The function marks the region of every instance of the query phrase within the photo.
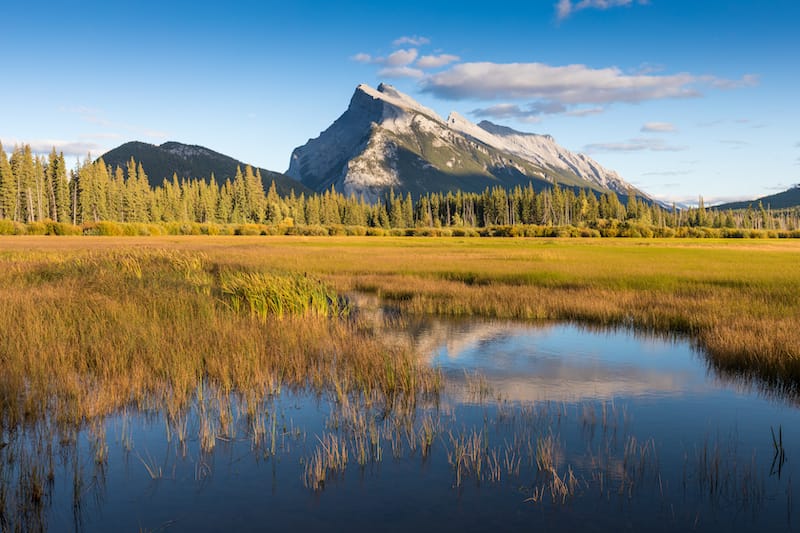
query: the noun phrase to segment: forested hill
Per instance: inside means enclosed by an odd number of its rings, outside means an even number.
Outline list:
[[[246,164],[233,158],[201,146],[183,144],[176,142],[168,142],[158,146],[142,142],[132,141],[115,148],[101,156],[105,163],[113,168],[118,167],[124,168],[132,158],[141,164],[152,187],[162,185],[164,179],[171,180],[174,173],[181,179],[209,178],[213,174],[218,182],[223,182],[227,179],[233,179],[236,173],[237,166],[244,170]],[[292,189],[297,194],[311,192],[306,186],[284,174],[254,167],[253,172],[260,171],[264,188],[267,191],[274,180],[279,195],[288,195]]]
[[[721,210],[734,209],[746,209],[749,207],[758,208],[759,201],[764,208],[783,209],[800,206],[800,185],[797,185],[785,191],[753,200],[748,201],[736,202],[716,206],[716,208]]]

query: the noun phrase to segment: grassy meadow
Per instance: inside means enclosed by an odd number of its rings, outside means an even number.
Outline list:
[[[637,240],[400,238],[380,237],[145,237],[141,238],[17,237],[0,240],[0,344],[5,363],[3,380],[47,380],[55,365],[67,364],[77,384],[83,371],[110,379],[134,380],[126,389],[146,388],[155,378],[166,378],[183,395],[205,373],[228,388],[245,386],[254,380],[299,383],[305,379],[352,383],[340,375],[327,373],[325,347],[331,342],[337,358],[349,357],[350,335],[381,344],[339,320],[320,317],[341,314],[339,296],[351,291],[372,292],[408,313],[577,321],[588,324],[631,327],[659,333],[688,335],[720,368],[747,373],[791,387],[800,381],[800,243],[790,240]],[[247,298],[248,284],[277,284],[300,295],[303,304],[284,313],[280,306],[292,306],[289,297]],[[393,387],[383,377],[374,381],[385,390]],[[128,377],[131,368],[141,376]]]

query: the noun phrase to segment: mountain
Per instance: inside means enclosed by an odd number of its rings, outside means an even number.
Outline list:
[[[531,183],[538,188],[551,186],[556,183],[562,186],[591,189],[599,193],[613,191],[625,196],[632,190],[639,197],[650,198],[626,182],[616,172],[606,169],[585,155],[571,152],[558,145],[551,136],[524,133],[486,121],[476,125],[454,112],[446,120],[388,84],[380,84],[377,90],[362,84],[357,87],[347,110],[323,133],[293,151],[287,175],[318,191],[334,186],[346,194],[361,194],[373,199],[391,188],[400,193],[409,192],[415,195],[427,192],[457,190],[480,192],[488,186],[499,185],[506,187]]]
[[[800,183],[785,191],[762,197],[749,201],[733,202],[725,204],[714,206],[714,209],[724,210],[733,209],[745,209],[752,205],[755,209],[760,201],[764,208],[781,209],[800,206]]]
[[[167,142],[159,146],[141,142],[133,141],[117,147],[101,156],[105,163],[113,168],[117,166],[124,168],[132,157],[141,164],[152,186],[162,185],[164,179],[171,180],[174,173],[180,178],[198,178],[209,179],[212,173],[220,185],[227,177],[232,179],[235,175],[237,166],[244,170],[245,164],[233,158],[201,146],[183,144],[176,142]],[[302,184],[283,174],[259,168],[264,186],[266,192],[274,179],[278,193],[287,196],[292,188],[296,194],[313,192]]]

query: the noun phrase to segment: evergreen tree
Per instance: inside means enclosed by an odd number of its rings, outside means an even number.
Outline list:
[[[29,145],[15,148],[10,160],[10,164],[14,177],[16,194],[14,220],[25,222],[32,222],[34,219],[34,164],[31,149]]]
[[[64,223],[69,221],[69,195],[66,166],[63,153],[57,154],[54,147],[49,156],[46,174],[46,187],[48,195],[49,213],[48,215],[51,220]]]
[[[6,153],[0,143],[0,219],[16,219],[18,211],[17,204],[17,190],[16,181]]]

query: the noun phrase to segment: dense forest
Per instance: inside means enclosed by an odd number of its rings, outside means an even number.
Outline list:
[[[555,186],[534,191],[532,185],[506,190],[498,186],[479,194],[458,192],[430,193],[415,199],[391,192],[378,202],[367,202],[363,197],[345,196],[333,189],[313,195],[279,195],[274,185],[265,192],[260,173],[250,167],[238,169],[234,178],[218,183],[214,176],[165,180],[162,185],[152,188],[141,164],[131,159],[125,167],[111,167],[88,158],[74,170],[67,170],[63,154],[53,151],[46,157],[33,155],[29,145],[15,147],[9,158],[0,144],[0,223],[0,233],[108,233],[113,223],[170,226],[169,232],[197,233],[222,232],[217,226],[257,225],[261,228],[245,228],[250,233],[324,233],[332,227],[361,228],[361,233],[379,233],[383,230],[430,228],[445,234],[481,234],[514,235],[656,236],[757,236],[747,232],[763,232],[765,236],[800,237],[800,208],[774,210],[762,205],[737,211],[708,209],[702,205],[691,209],[668,209],[632,195],[622,201],[612,191],[598,196],[589,191]],[[139,233],[154,233],[150,229],[141,227]]]

